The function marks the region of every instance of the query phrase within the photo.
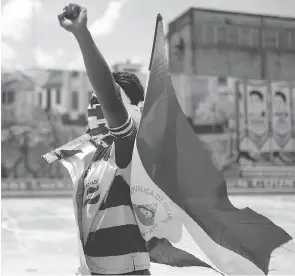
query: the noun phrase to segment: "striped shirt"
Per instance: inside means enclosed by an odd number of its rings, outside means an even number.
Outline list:
[[[84,234],[87,230],[83,229],[84,235],[84,250],[87,263],[91,272],[103,274],[121,274],[139,270],[150,269],[150,263],[149,254],[144,240],[141,235],[134,215],[130,195],[130,171],[133,148],[137,131],[136,125],[133,119],[129,116],[125,124],[120,127],[109,129],[114,140],[114,144],[99,150],[84,179],[84,188],[82,217],[83,227],[87,224],[87,220],[91,219],[91,224],[88,236]],[[90,206],[97,203],[99,199],[99,177],[97,174],[97,168],[100,164],[100,160],[109,160],[112,154],[114,148],[115,163],[118,168],[108,193],[98,210],[94,208],[95,212],[89,212]],[[98,194],[93,196],[93,192]]]

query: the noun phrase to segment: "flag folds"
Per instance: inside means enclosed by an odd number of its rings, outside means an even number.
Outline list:
[[[150,246],[151,260],[155,262],[179,266],[187,266],[202,265],[212,267],[225,274],[267,274],[272,251],[290,240],[291,236],[264,216],[258,214],[249,208],[238,209],[233,206],[228,197],[226,183],[222,173],[218,169],[212,153],[198,138],[191,127],[180,107],[173,88],[167,63],[162,18],[159,14],[157,20],[152,54],[150,66],[150,72],[143,112],[134,148],[131,175],[131,198],[139,227],[143,236]]]

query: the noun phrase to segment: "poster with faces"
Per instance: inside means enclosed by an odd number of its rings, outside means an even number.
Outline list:
[[[272,151],[292,151],[292,109],[291,104],[292,104],[290,84],[286,82],[272,82],[271,85],[271,93],[272,97],[271,101],[272,113],[272,127],[273,131],[272,144]]]
[[[269,91],[268,83],[265,81],[248,80],[246,84],[246,115],[247,119],[246,119],[249,137],[254,150],[258,152],[269,151],[269,121],[268,114],[269,116],[268,104],[268,89]]]

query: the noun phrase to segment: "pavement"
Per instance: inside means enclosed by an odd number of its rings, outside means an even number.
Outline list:
[[[6,198],[1,200],[1,275],[45,275],[74,275],[79,265],[78,261],[76,241],[76,231],[73,212],[72,203],[70,198]],[[236,195],[230,196],[232,203],[239,208],[249,207],[272,220],[275,223],[284,229],[294,238],[295,236],[295,194],[290,195]],[[282,247],[275,251],[275,257],[271,259],[271,267],[275,269],[269,272],[269,275],[295,275],[295,248],[293,240],[288,248]],[[152,275],[219,275],[215,271],[208,269],[195,267],[189,268],[177,268],[156,264],[152,264],[151,271]]]

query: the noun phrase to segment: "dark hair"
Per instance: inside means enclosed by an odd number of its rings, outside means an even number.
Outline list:
[[[285,104],[286,102],[286,95],[280,91],[277,91],[275,94],[275,96],[281,97],[281,98],[284,102]]]
[[[263,101],[263,97],[264,98],[262,93],[260,91],[254,90],[250,92],[250,96],[255,95],[259,97],[261,101],[262,99]]]
[[[124,91],[130,100],[132,105],[136,105],[137,106],[139,102],[144,100],[144,91],[143,87],[140,82],[140,81],[137,76],[131,73],[125,72],[113,72],[112,74],[115,81]]]

